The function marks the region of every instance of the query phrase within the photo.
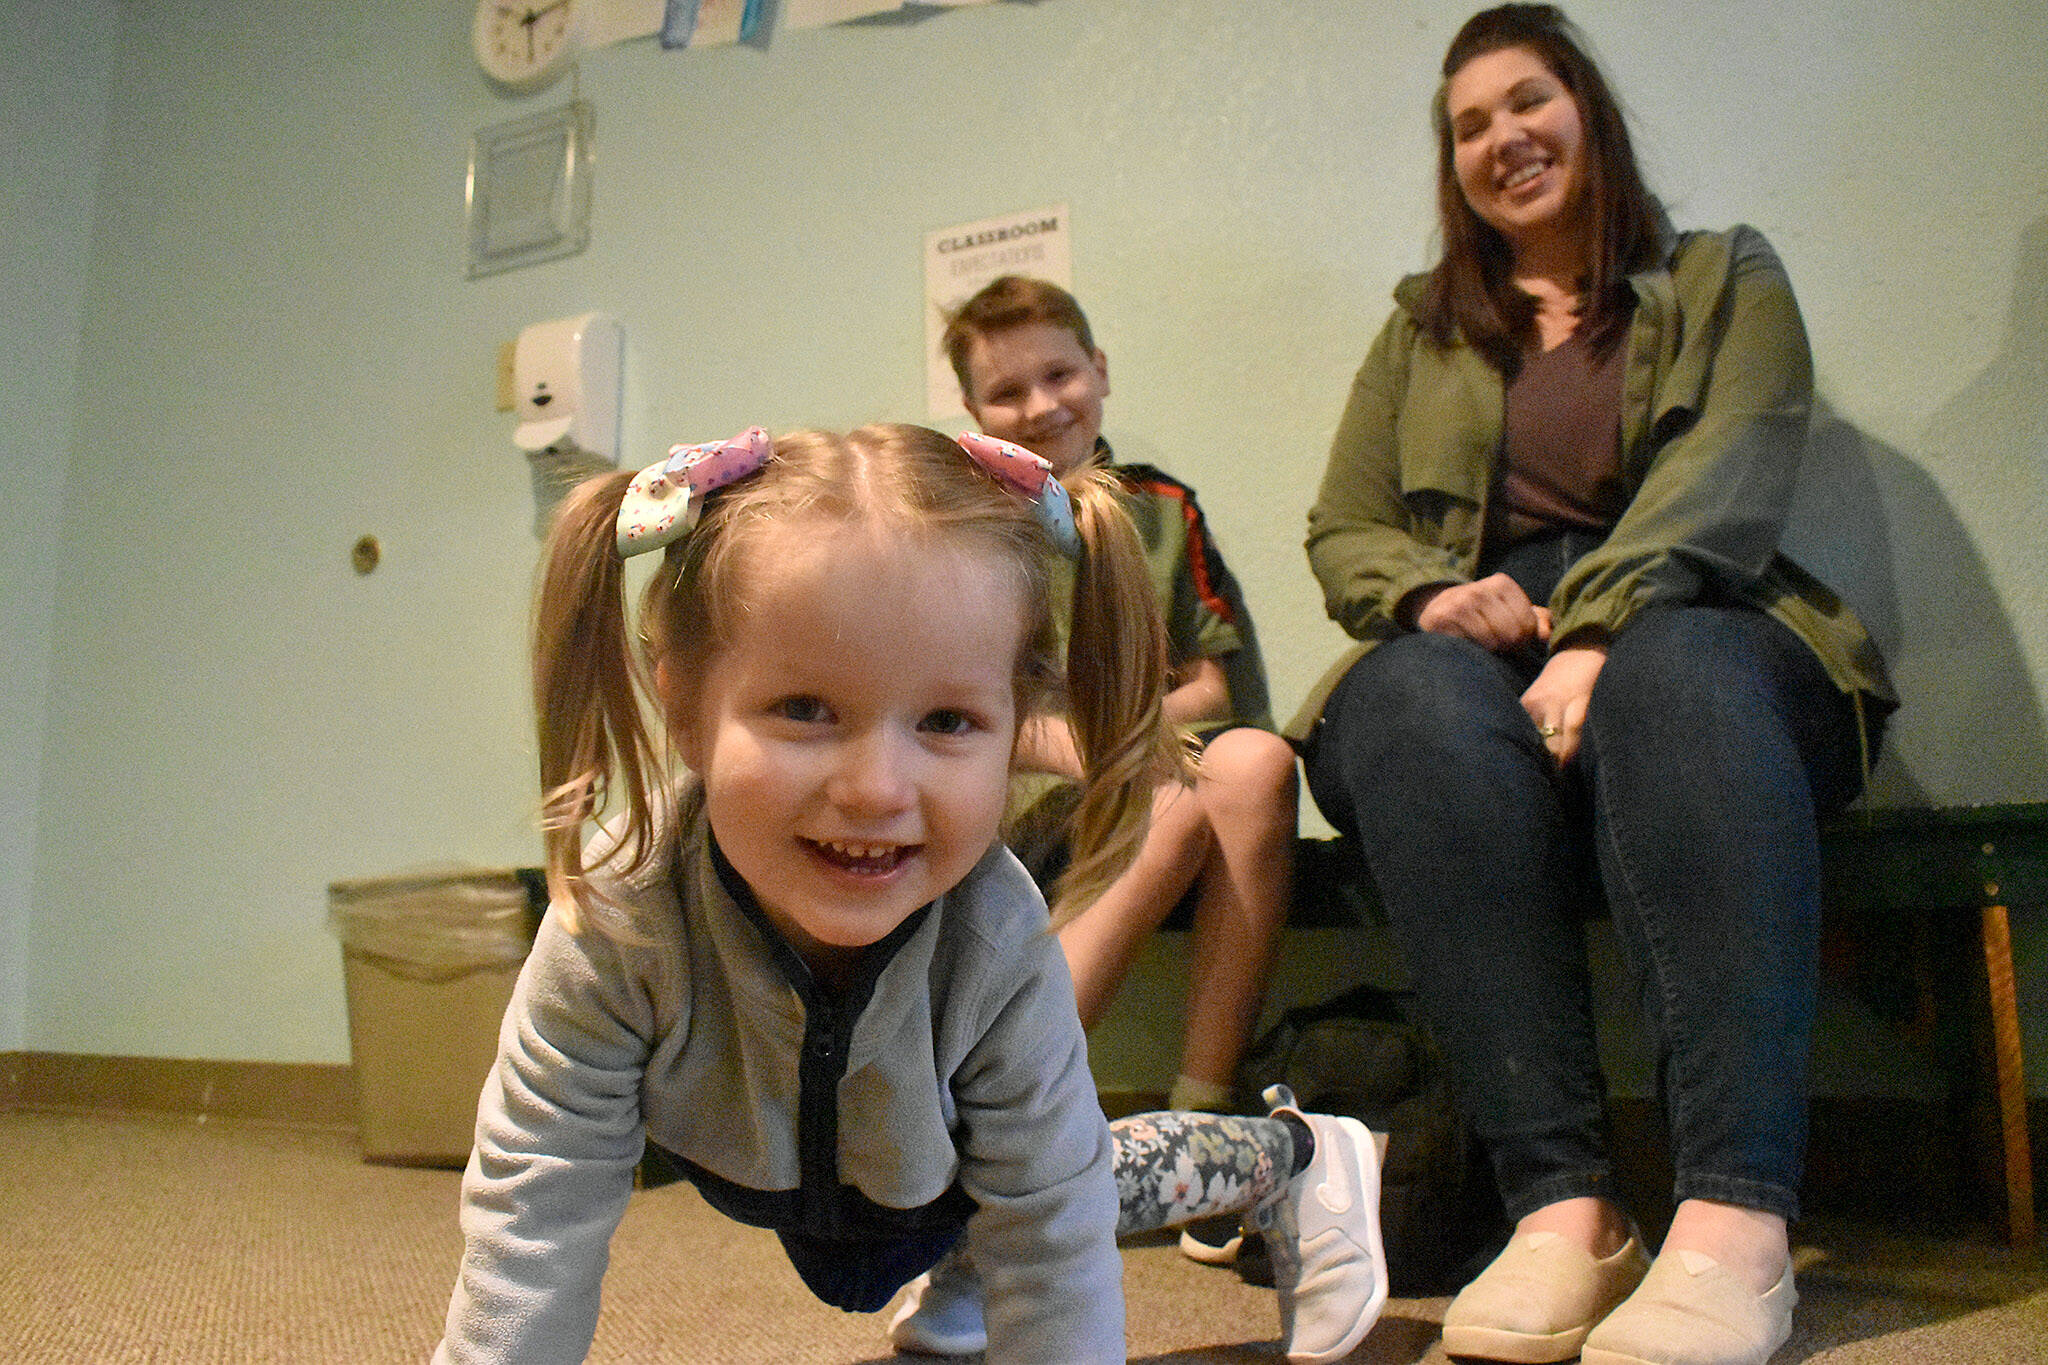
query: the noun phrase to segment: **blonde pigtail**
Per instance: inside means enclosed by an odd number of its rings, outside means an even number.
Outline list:
[[[600,898],[584,876],[585,825],[599,818],[623,786],[627,819],[619,844],[634,869],[651,847],[652,814],[648,779],[658,771],[658,759],[640,699],[647,688],[643,655],[629,634],[623,566],[615,547],[617,516],[633,471],[613,471],[586,481],[571,492],[557,515],[544,551],[533,621],[533,683],[541,780],[544,859],[550,895],[571,932],[579,931],[582,913],[596,912]]]
[[[1192,751],[1184,732],[1165,717],[1164,700],[1169,687],[1169,646],[1143,549],[1123,506],[1116,476],[1101,469],[1075,476],[1068,486],[1083,547],[1075,572],[1066,684],[1069,717],[1083,766],[1082,799],[1072,821],[1071,862],[1055,888],[1052,923],[1062,925],[1100,896],[1128,865],[1145,838],[1154,791],[1163,782],[1193,780]]]

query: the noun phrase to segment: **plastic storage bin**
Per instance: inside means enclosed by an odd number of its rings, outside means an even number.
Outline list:
[[[341,943],[362,1150],[367,1162],[462,1167],[471,1149],[477,1099],[495,1055],[498,1030],[518,972],[531,947],[546,893],[537,872],[529,869],[457,869],[338,881],[328,886],[329,920]]]

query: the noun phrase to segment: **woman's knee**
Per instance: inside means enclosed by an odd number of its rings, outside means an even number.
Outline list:
[[[1365,731],[1423,737],[1450,736],[1468,728],[1483,726],[1502,714],[1520,717],[1519,696],[1527,684],[1508,661],[1463,638],[1419,631],[1385,642],[1360,659],[1341,682],[1324,717],[1345,732]]]
[[[1519,701],[1528,681],[1513,663],[1461,638],[1416,632],[1394,638],[1362,657],[1337,685],[1308,744],[1306,769],[1310,791],[1324,816],[1346,833],[1361,833],[1368,811],[1394,804],[1437,803],[1457,793],[1496,786],[1503,768],[1548,770],[1549,759]]]
[[[1362,658],[1334,691],[1314,740],[1318,767],[1334,763],[1352,785],[1375,782],[1386,766],[1405,774],[1446,764],[1459,766],[1475,752],[1491,753],[1503,743],[1536,746],[1535,732],[1519,702],[1528,681],[1512,664],[1461,638],[1419,633],[1395,638]]]
[[[1615,636],[1588,709],[1592,728],[1644,721],[1667,721],[1676,715],[1702,718],[1716,713],[1774,711],[1796,704],[1810,674],[1825,682],[1801,641],[1785,627],[1760,611],[1740,607],[1689,606],[1657,608],[1641,613]]]

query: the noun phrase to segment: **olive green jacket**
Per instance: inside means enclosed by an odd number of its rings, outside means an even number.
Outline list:
[[[1631,276],[1636,303],[1625,346],[1620,448],[1628,507],[1602,545],[1571,567],[1550,599],[1553,641],[1588,627],[1617,632],[1646,607],[1708,599],[1748,601],[1785,623],[1808,644],[1838,687],[1887,711],[1897,703],[1876,647],[1846,604],[1777,551],[1807,435],[1813,371],[1806,335],[1788,278],[1766,239],[1750,227],[1692,233],[1673,239],[1668,267]],[[1432,583],[1470,581],[1476,570],[1505,413],[1502,375],[1462,339],[1441,349],[1423,335],[1413,311],[1426,278],[1418,274],[1400,282],[1394,310],[1358,372],[1308,524],[1307,551],[1331,617],[1359,642],[1324,675],[1286,732],[1304,738],[1343,673],[1371,646],[1402,631],[1393,613],[1406,593]]]

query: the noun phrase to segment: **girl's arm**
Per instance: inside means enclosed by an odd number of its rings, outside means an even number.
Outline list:
[[[516,987],[500,1038],[500,1056],[483,1090],[474,1151],[463,1179],[461,1217],[465,1249],[435,1365],[583,1359],[594,1334],[610,1239],[626,1205],[643,1142],[639,1089],[648,1050],[618,954],[599,933],[571,936],[550,911]]]
[[[1092,1365],[1125,1360],[1121,1263],[1115,1241],[1118,1201],[1110,1135],[1099,1105],[1065,963],[1054,935],[1038,931],[1000,956],[1005,986],[985,1008],[982,1032],[951,1080],[958,1116],[961,1185],[977,1204],[968,1226],[969,1248],[985,1288],[989,1365]]]

